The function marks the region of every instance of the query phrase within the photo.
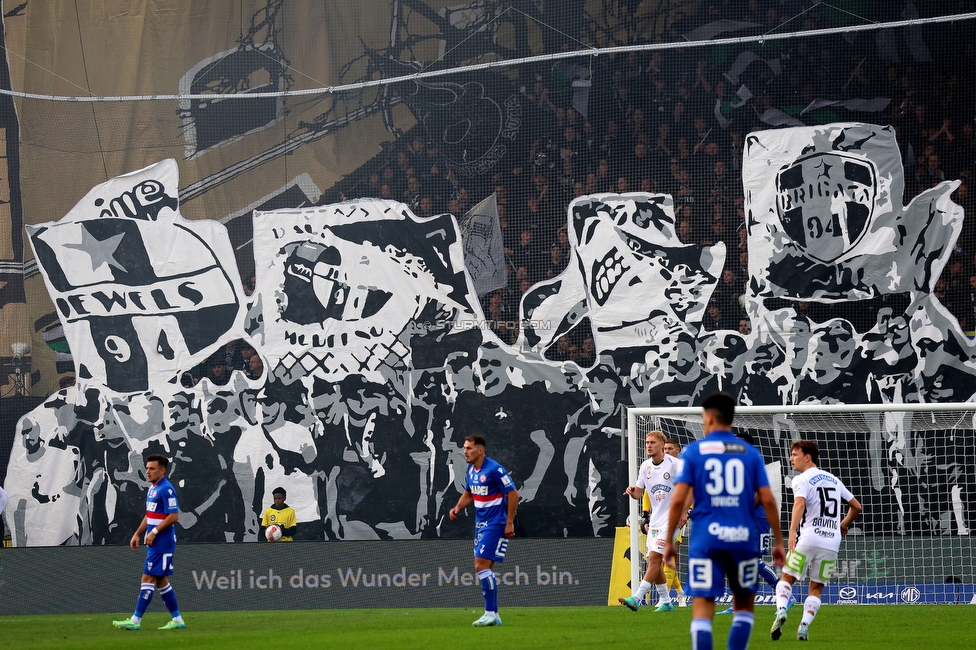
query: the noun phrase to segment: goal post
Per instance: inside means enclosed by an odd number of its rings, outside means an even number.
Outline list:
[[[837,475],[865,508],[841,546],[834,575],[824,592],[824,603],[976,603],[976,574],[972,530],[976,517],[976,403],[944,404],[874,404],[766,406],[737,406],[732,430],[750,433],[764,458],[774,496],[780,506],[781,527],[786,534],[793,501],[790,486],[794,473],[789,462],[790,443],[802,439],[814,440],[820,447],[820,467]],[[626,407],[625,414],[629,484],[636,482],[638,468],[645,459],[643,440],[648,431],[659,429],[683,447],[704,436],[700,407]],[[639,584],[645,570],[644,547],[637,525],[630,525],[631,557],[641,559],[631,563],[632,586]],[[770,588],[762,584],[756,603],[772,603],[774,596]],[[638,522],[640,502],[630,499],[630,522]],[[691,523],[689,536],[696,534]]]

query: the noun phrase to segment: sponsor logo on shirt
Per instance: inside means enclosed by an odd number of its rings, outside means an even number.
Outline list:
[[[745,542],[749,540],[750,536],[750,528],[743,526],[723,526],[716,522],[712,522],[708,527],[708,532],[723,542]]]
[[[154,512],[156,511],[158,503],[154,502],[147,501],[146,507],[147,511]]]
[[[832,476],[825,474],[819,474],[809,479],[809,484],[812,486],[818,484],[819,482],[826,481],[836,484],[837,480]]]
[[[726,447],[724,442],[706,441],[699,444],[699,452],[702,454],[721,454],[725,453],[725,449]]]
[[[470,491],[473,495],[484,496],[488,496],[489,492],[489,486],[485,485],[472,485]]]
[[[177,502],[176,498],[169,498],[168,500],[168,504],[169,508],[176,508],[177,506]]]
[[[512,485],[512,481],[510,477],[507,475],[503,475],[501,480],[502,480],[503,485],[507,486]]]

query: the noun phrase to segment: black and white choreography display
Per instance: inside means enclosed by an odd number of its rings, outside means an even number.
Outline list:
[[[476,429],[490,435],[494,457],[509,470],[520,492],[518,534],[589,536],[612,532],[619,404],[691,406],[718,389],[747,404],[967,401],[976,393],[976,349],[932,292],[962,226],[963,210],[948,198],[958,183],[946,182],[902,206],[903,171],[891,128],[842,124],[758,132],[746,139],[743,168],[748,234],[749,279],[745,306],[752,332],[704,331],[700,321],[726,261],[725,245],[684,245],[677,235],[672,197],[646,194],[596,195],[574,199],[568,215],[572,260],[563,274],[534,286],[522,299],[520,340],[509,346],[488,329],[469,273],[458,226],[451,214],[421,218],[396,201],[365,200],[307,209],[254,214],[255,293],[245,296],[226,231],[215,222],[185,220],[178,214],[176,163],[170,160],[99,185],[61,221],[31,228],[28,234],[77,363],[78,385],[56,393],[20,421],[7,475],[8,516],[15,545],[124,543],[135,526],[145,483],[139,472],[148,453],[171,457],[170,479],[181,495],[180,538],[186,541],[249,541],[258,535],[258,516],[273,487],[284,486],[304,537],[322,539],[466,537],[471,525],[446,517],[464,485],[463,438]],[[973,495],[971,469],[921,451],[921,441],[880,421],[870,441],[850,441],[871,466],[851,489],[864,497],[866,530],[883,534],[942,533],[953,521],[949,491]],[[255,380],[236,370],[226,385],[181,386],[180,375],[228,342],[243,338],[255,346],[266,371]],[[863,333],[842,317],[816,322],[796,309],[796,302],[841,303],[896,295],[907,299],[908,309],[881,307],[874,327]],[[545,350],[585,317],[591,322],[598,362],[591,368],[545,359]],[[899,513],[893,521],[870,516],[885,509]],[[789,440],[764,442],[788,449]],[[962,527],[975,513],[963,511]]]

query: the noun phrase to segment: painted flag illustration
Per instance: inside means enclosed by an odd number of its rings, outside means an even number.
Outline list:
[[[884,294],[931,290],[944,267],[962,226],[963,209],[950,198],[958,183],[947,181],[914,197],[906,206],[903,202],[905,182],[900,153],[893,128],[867,124],[843,123],[820,126],[763,131],[747,135],[743,160],[743,181],[749,238],[750,288],[755,295],[803,300],[841,301],[865,299]]]
[[[206,236],[208,228],[194,228],[191,222],[156,221],[126,218],[98,218],[49,224],[30,229],[29,236],[76,361],[78,378],[103,384],[118,392],[142,391],[172,378],[179,369],[189,367],[233,327],[240,305],[231,278]]]

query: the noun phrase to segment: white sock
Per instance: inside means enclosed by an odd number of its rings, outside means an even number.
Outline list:
[[[179,616],[173,617],[173,620],[179,623],[184,623],[184,621],[181,615],[177,615]]]
[[[140,617],[133,615],[129,618],[132,622],[137,624],[141,623],[141,617]]]
[[[777,609],[786,609],[792,594],[792,585],[783,580],[777,581],[776,590],[776,605]]]
[[[634,594],[634,598],[638,601],[641,601],[646,593],[651,589],[652,585],[651,583],[643,579],[639,586]]]
[[[821,604],[821,599],[813,596],[808,596],[804,603],[804,611],[801,623],[802,626],[809,626],[812,622],[818,611]]]
[[[655,585],[660,598],[660,603],[670,603],[671,599],[669,591],[667,587],[666,583],[661,583]]]

